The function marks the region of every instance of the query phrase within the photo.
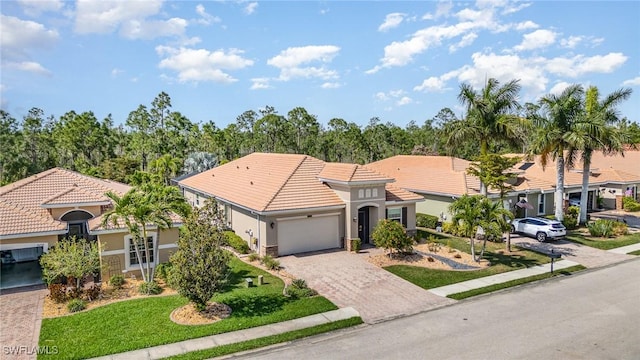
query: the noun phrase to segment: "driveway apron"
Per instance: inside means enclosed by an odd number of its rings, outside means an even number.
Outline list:
[[[550,253],[552,249],[556,253],[562,254],[562,258],[576,262],[588,268],[592,268],[599,267],[621,262],[635,257],[631,255],[618,254],[594,248],[565,240],[550,241],[541,243],[534,239],[517,235],[512,235],[512,243],[517,244],[524,248],[530,248],[539,252]]]
[[[437,296],[378,267],[368,262],[367,258],[371,252],[375,252],[379,249],[366,249],[357,254],[343,251],[311,253],[307,254],[286,256],[278,259],[286,271],[295,277],[305,279],[309,286],[341,308],[346,307],[353,307],[360,313],[363,320],[367,323],[375,323],[395,318],[414,314],[456,302],[454,300]]]
[[[0,343],[2,348],[0,350],[0,358],[5,359],[36,359],[37,353],[43,306],[44,300],[47,290],[42,286],[35,286],[15,289],[3,290],[0,296]]]

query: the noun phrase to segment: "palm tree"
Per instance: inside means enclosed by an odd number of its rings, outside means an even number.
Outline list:
[[[152,161],[150,165],[152,173],[153,173],[159,176],[163,179],[165,185],[169,185],[171,178],[176,176],[180,168],[179,159],[175,158],[169,154],[166,154]]]
[[[447,143],[448,148],[460,146],[470,141],[479,143],[481,156],[488,155],[490,142],[503,140],[513,144],[518,143],[522,138],[524,123],[516,114],[519,109],[518,96],[520,89],[519,80],[512,80],[501,86],[498,80],[490,78],[483,89],[479,92],[475,91],[470,84],[464,83],[460,86],[460,92],[457,99],[466,107],[467,115],[465,119],[454,121],[448,124],[445,130],[448,136]],[[481,193],[486,196],[486,187],[481,183]]]
[[[472,257],[478,263],[483,257],[488,238],[501,238],[503,233],[511,227],[508,220],[513,217],[510,211],[503,208],[502,204],[490,200],[484,196],[480,195],[470,196],[466,194],[456,200],[450,205],[449,210],[453,215],[452,221],[465,236],[469,238]],[[484,234],[483,244],[479,255],[476,256],[474,240],[479,228],[481,228]]]
[[[211,153],[203,152],[195,152],[188,155],[184,162],[183,168],[183,172],[187,174],[205,171],[215,167],[218,165],[218,159],[216,155]]]
[[[587,205],[589,180],[591,160],[593,151],[600,150],[606,153],[623,153],[624,145],[627,139],[624,132],[620,131],[618,125],[621,121],[615,107],[621,102],[629,98],[632,92],[629,88],[616,90],[600,101],[598,88],[590,85],[585,94],[583,120],[577,124],[577,132],[572,140],[582,152],[583,171],[579,221],[583,225],[587,220]]]
[[[564,187],[564,174],[565,164],[570,167],[574,165],[577,147],[575,142],[578,132],[576,128],[579,122],[582,109],[582,102],[583,88],[579,85],[570,85],[559,95],[549,94],[540,99],[539,103],[543,114],[534,116],[532,120],[537,127],[531,146],[530,152],[541,156],[541,164],[543,168],[547,165],[550,156],[556,163],[556,187],[554,199],[555,203],[555,216],[557,220],[562,221],[564,217],[563,209]]]

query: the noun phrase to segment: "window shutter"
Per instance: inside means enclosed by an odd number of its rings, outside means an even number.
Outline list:
[[[407,227],[407,207],[402,207],[402,224],[406,229]]]
[[[385,208],[385,219],[388,219],[388,209]]]

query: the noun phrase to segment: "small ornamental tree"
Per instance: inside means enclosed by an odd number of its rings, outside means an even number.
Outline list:
[[[93,274],[98,272],[100,268],[99,253],[97,242],[90,242],[84,239],[79,239],[73,238],[61,240],[39,259],[42,266],[43,277],[49,285],[63,277],[72,278],[76,279],[76,288],[81,287],[81,280],[87,275]]]
[[[206,307],[208,301],[226,285],[230,272],[229,264],[230,254],[221,247],[225,239],[223,231],[224,218],[217,203],[213,200],[208,200],[202,208],[195,208],[186,219],[178,241],[178,249],[170,258],[172,266],[169,276],[169,284],[174,287],[183,296],[189,299],[199,311],[203,311]]]
[[[394,250],[400,253],[413,251],[412,244],[413,246],[413,240],[406,234],[406,230],[404,228],[399,222],[385,219],[378,222],[373,232],[372,237],[376,246],[387,249],[390,252],[389,257]]]

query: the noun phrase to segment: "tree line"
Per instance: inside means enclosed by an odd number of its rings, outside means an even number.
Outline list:
[[[207,161],[213,165],[233,160],[253,152],[269,152],[306,154],[331,162],[367,163],[400,154],[424,154],[456,156],[470,160],[487,153],[523,152],[530,148],[536,129],[531,120],[539,118],[540,103],[518,105],[519,86],[515,80],[502,86],[491,78],[482,91],[476,92],[467,84],[462,84],[458,98],[466,108],[465,116],[459,119],[451,109],[444,108],[421,124],[411,121],[404,128],[374,117],[364,126],[339,118],[330,119],[325,126],[303,107],[297,107],[282,115],[273,107],[245,111],[222,129],[213,122],[196,123],[172,108],[170,95],[162,91],[148,106],[142,104],[130,112],[124,124],[116,125],[111,115],[99,121],[92,111],[78,113],[72,110],[58,117],[47,116],[42,109],[32,108],[20,121],[4,110],[0,111],[0,184],[6,184],[56,166],[99,177],[130,183],[137,170],[159,174],[166,179],[202,167],[202,162]],[[615,124],[629,133],[631,141],[640,142],[640,127],[623,119]],[[485,122],[472,121],[479,111],[486,116]]]

